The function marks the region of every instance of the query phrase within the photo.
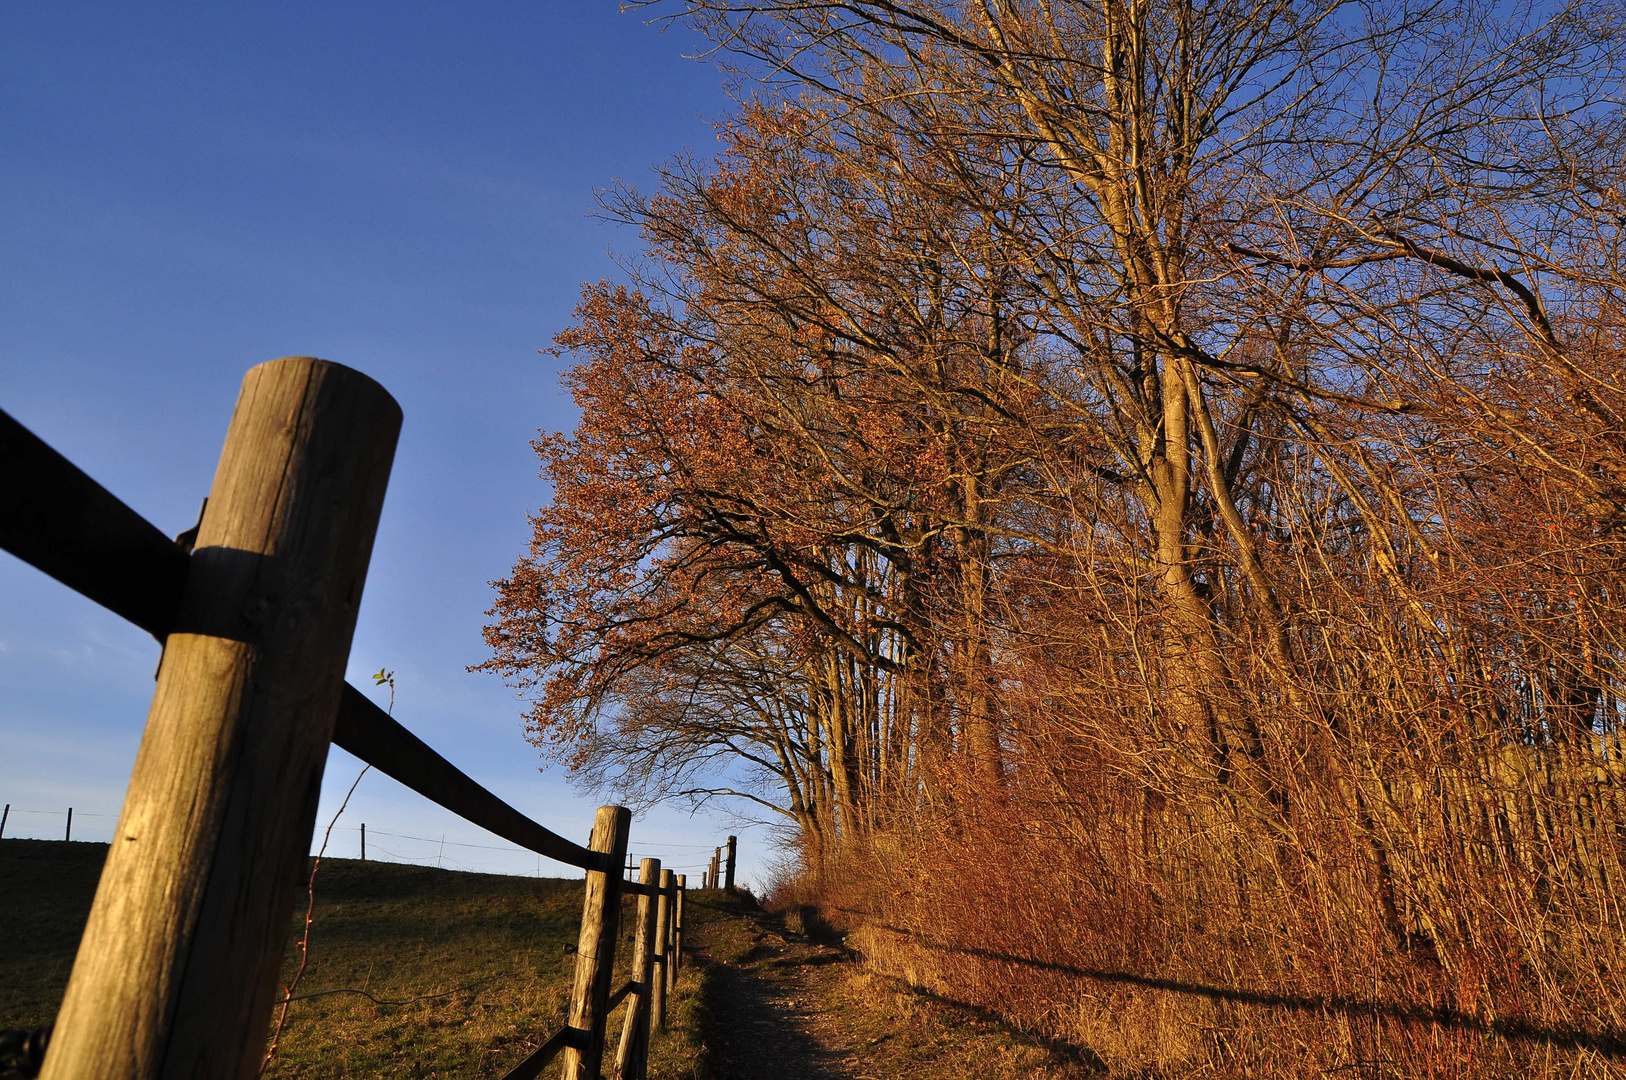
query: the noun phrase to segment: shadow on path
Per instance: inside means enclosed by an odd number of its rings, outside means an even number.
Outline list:
[[[856,967],[854,954],[815,927],[809,936],[790,931],[776,918],[755,909],[736,908],[695,928],[696,961],[707,965],[698,1010],[703,1048],[698,1076],[705,1080],[962,1080],[1093,1080],[1105,1072],[1105,1063],[1087,1048],[1018,1031],[994,1016]]]
[[[818,1001],[795,975],[787,975],[787,968],[773,966],[771,962],[734,965],[716,962],[711,970],[704,1006],[706,1020],[703,1031],[707,1049],[705,1075],[713,1080],[757,1080],[766,1076],[788,1080],[852,1080],[852,1075],[842,1067],[842,1052],[824,1045],[808,1031],[818,1012]]]

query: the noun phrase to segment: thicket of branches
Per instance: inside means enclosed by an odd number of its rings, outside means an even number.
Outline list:
[[[612,192],[606,211],[641,228],[649,250],[624,283],[587,288],[576,325],[557,338],[583,418],[576,432],[536,443],[554,500],[536,516],[534,545],[499,588],[489,665],[532,694],[531,736],[592,778],[643,798],[741,796],[795,824],[812,889],[848,914],[873,961],[1077,1041],[1124,1074],[1574,1075],[1626,1061],[1626,945],[1617,898],[1626,880],[1622,570],[1626,563],[1626,311],[1622,17],[1618,5],[983,0],[979,2],[695,3],[678,12],[754,73],[715,161],[668,165],[654,194]]]

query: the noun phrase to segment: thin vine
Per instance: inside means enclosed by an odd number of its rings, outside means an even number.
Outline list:
[[[263,1076],[279,1047],[292,1002],[320,995],[312,994],[295,996],[308,964],[310,935],[314,917],[315,881],[333,830],[362,779],[371,768],[368,764],[358,774],[348,790],[340,806],[326,828],[323,840],[312,866],[307,886],[307,903],[302,936],[298,944],[299,963],[278,1004],[280,1008],[277,1023],[269,1044],[256,1076]],[[389,691],[388,713],[392,716],[395,697],[394,673],[383,668],[372,676],[376,685],[388,686]]]

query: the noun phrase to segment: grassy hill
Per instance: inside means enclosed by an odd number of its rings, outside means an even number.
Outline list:
[[[317,880],[310,960],[296,994],[316,996],[294,1001],[269,1077],[499,1077],[563,1022],[582,901],[581,882],[465,873],[409,865],[324,858]],[[50,1023],[58,1008],[107,847],[102,844],[0,839],[0,1028],[32,1027]],[[683,1036],[667,1036],[651,1049],[659,1072],[681,1068]],[[294,971],[305,906],[302,888],[283,979]],[[623,966],[631,948],[618,950]]]
[[[59,1005],[107,851],[107,844],[7,839],[0,841],[0,1028],[31,1028],[51,1023]]]

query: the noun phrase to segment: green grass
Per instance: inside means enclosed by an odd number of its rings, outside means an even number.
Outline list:
[[[293,1002],[268,1078],[501,1076],[563,1022],[582,904],[581,882],[464,873],[406,865],[325,858],[317,879],[309,962],[296,994],[359,989],[388,1004],[354,993],[335,993]],[[0,840],[0,1027],[35,1027],[51,1022],[61,998],[107,845]],[[693,977],[669,1003],[669,1030],[653,1040],[651,1077],[694,1076]],[[301,889],[284,972],[285,983],[295,970],[305,904]],[[628,976],[630,943],[618,950],[617,985]],[[622,1009],[609,1021],[611,1056],[621,1028]],[[625,939],[633,922],[629,909],[622,921]]]
[[[580,882],[471,874],[386,863],[325,859],[317,880],[309,963],[296,993],[301,995],[336,990],[361,990],[389,1004],[379,1004],[357,993],[337,993],[293,1002],[269,1076],[295,1077],[501,1075],[563,1022],[581,910]],[[298,918],[285,963],[285,983],[297,965]]]
[[[51,1023],[60,1003],[107,850],[106,844],[7,839],[0,841],[0,1028],[33,1028]]]

